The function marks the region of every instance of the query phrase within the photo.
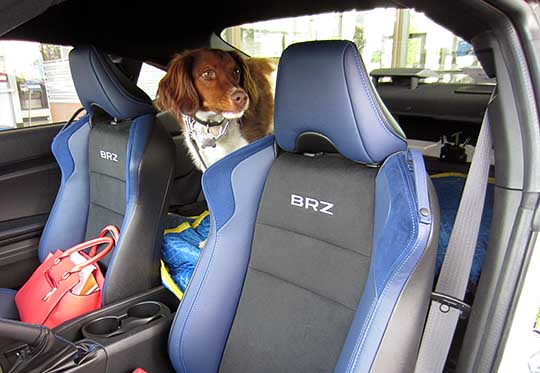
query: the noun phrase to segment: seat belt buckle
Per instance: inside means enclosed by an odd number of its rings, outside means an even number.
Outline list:
[[[467,319],[470,313],[471,306],[464,302],[456,298],[443,294],[432,291],[431,300],[440,303],[439,310],[443,313],[448,313],[450,310],[450,308],[456,309],[460,311],[460,319]]]

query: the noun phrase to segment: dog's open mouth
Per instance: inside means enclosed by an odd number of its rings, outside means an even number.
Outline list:
[[[227,111],[222,112],[208,111],[199,111],[195,114],[195,118],[200,121],[204,123],[219,123],[226,119],[230,120],[234,119],[238,119],[242,117],[246,111],[248,104],[243,110],[237,112]]]
[[[236,119],[240,118],[244,115],[245,111],[246,110],[243,110],[239,112],[225,112],[221,113],[222,116],[227,119]]]

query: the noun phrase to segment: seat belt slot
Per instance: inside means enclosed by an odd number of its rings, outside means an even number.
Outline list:
[[[439,310],[443,313],[449,313],[450,308],[457,309],[460,313],[460,319],[467,319],[470,313],[471,307],[470,305],[458,299],[451,296],[435,292],[432,292],[431,299],[433,301],[440,303]]]

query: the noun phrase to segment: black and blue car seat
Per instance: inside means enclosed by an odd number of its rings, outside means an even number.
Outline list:
[[[86,115],[62,129],[53,140],[52,150],[62,173],[61,183],[54,205],[47,222],[39,244],[39,258],[41,262],[49,253],[60,249],[65,250],[78,243],[96,236],[104,226],[111,224],[118,225],[121,233],[115,249],[100,263],[106,271],[102,303],[107,304],[152,288],[160,284],[159,267],[163,220],[168,208],[167,201],[174,165],[174,145],[168,133],[160,126],[156,125],[156,113],[150,98],[121,72],[106,54],[91,46],[81,46],[72,50],[69,57],[72,76],[80,101],[86,110]],[[18,320],[18,313],[14,302],[15,290],[0,289],[0,317]]]
[[[207,242],[175,318],[169,340],[169,357],[177,372],[396,372],[413,371],[432,290],[439,221],[437,200],[420,153],[408,149],[404,135],[379,98],[372,85],[354,43],[340,41],[297,43],[287,48],[280,61],[277,81],[275,111],[275,137],[266,137],[233,153],[211,166],[203,175],[203,186],[211,217],[211,227]]]

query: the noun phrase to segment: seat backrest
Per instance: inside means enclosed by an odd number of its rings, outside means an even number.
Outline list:
[[[184,372],[203,371],[243,372],[413,371],[432,286],[438,230],[438,204],[429,183],[421,154],[408,150],[404,136],[376,94],[354,44],[340,40],[297,44],[287,48],[280,60],[276,92],[275,121],[276,141],[269,136],[226,157],[209,168],[203,176],[203,186],[212,218],[210,235],[175,319],[169,342],[169,353],[176,370]]]
[[[185,142],[181,127],[173,115],[169,111],[158,113],[156,117],[157,123],[164,127],[171,137],[175,145],[176,154],[175,161],[175,170],[171,190],[170,206],[169,210],[174,213],[184,216],[194,216],[206,209],[204,201],[198,201],[202,191],[201,182],[202,173],[195,166]]]
[[[162,127],[155,125],[155,112],[149,97],[124,75],[105,54],[90,46],[74,48],[70,54],[70,66],[75,87],[87,114],[75,122],[61,130],[54,140],[52,148],[62,172],[62,181],[57,197],[40,242],[39,253],[41,261],[50,252],[58,248],[66,249],[82,241],[96,236],[105,225],[114,224],[120,228],[120,238],[114,250],[100,263],[106,271],[102,302],[108,303],[148,289],[159,284],[159,262],[163,219],[168,207],[168,192],[172,178],[174,163],[174,146],[170,137]]]

